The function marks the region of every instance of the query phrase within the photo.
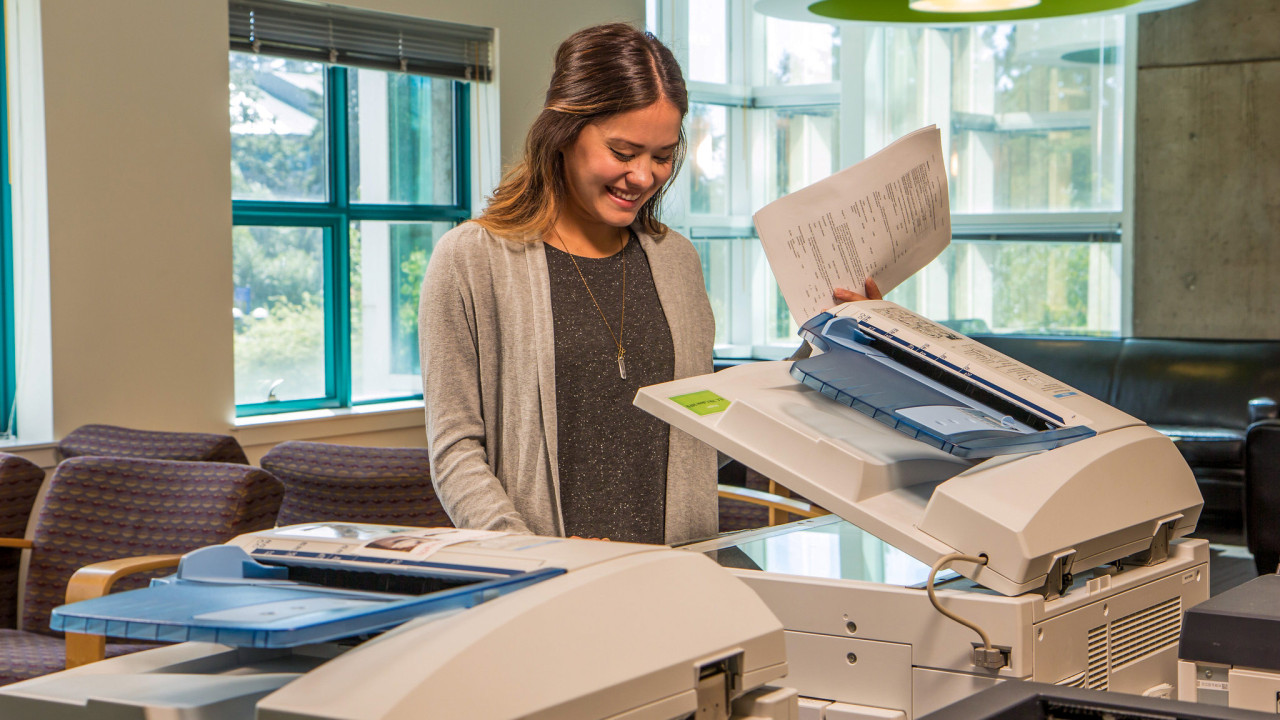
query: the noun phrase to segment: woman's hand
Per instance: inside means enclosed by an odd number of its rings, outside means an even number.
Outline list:
[[[884,297],[873,279],[868,277],[865,282],[865,296],[861,294],[842,288],[836,288],[833,293],[833,298],[837,304],[848,302],[870,300],[880,300]]]

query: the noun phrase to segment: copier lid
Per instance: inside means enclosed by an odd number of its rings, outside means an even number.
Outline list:
[[[1193,530],[1203,502],[1193,476],[1171,441],[1137,420],[1086,395],[1066,389],[1044,403],[1062,408],[1067,427],[1089,417],[1088,436],[1034,452],[1001,455],[983,460],[962,457],[909,436],[796,381],[790,373],[792,362],[751,363],[640,389],[635,404],[928,565],[952,553],[987,556],[987,565],[959,563],[952,567],[979,584],[1010,596],[1044,587],[1051,573],[1081,571],[1147,550],[1158,537],[1182,537]],[[1026,367],[1000,355],[1001,368],[1029,378]],[[996,356],[993,350],[965,346],[960,350]],[[1057,383],[1036,375],[1041,384]]]
[[[641,388],[635,400],[636,405],[747,465],[883,541],[928,564],[954,549],[914,528],[936,485],[974,466],[975,461],[957,456],[912,438],[832,400],[792,379],[788,361],[746,363],[709,374]],[[710,395],[723,401],[710,411],[698,402]]]

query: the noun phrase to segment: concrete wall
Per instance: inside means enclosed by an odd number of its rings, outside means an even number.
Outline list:
[[[226,0],[111,0],[19,0],[25,13],[40,13],[47,162],[50,339],[47,363],[52,376],[52,440],[85,423],[110,423],[143,428],[227,432],[234,419],[231,220],[228,114],[227,9]],[[351,6],[497,28],[500,146],[507,159],[519,151],[528,124],[540,108],[555,48],[565,36],[585,25],[612,20],[644,21],[644,0],[513,2],[509,0],[350,0]],[[423,443],[421,410],[378,416],[368,414],[310,420],[285,426],[260,425],[240,431],[252,457],[282,438],[352,440],[368,444]]]
[[[1280,338],[1280,4],[1272,0],[1200,0],[1190,5],[1141,17],[1137,102],[1133,325],[1134,335],[1227,338]]]

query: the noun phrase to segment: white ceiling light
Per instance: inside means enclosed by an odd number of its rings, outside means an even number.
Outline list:
[[[940,13],[990,12],[1022,9],[1038,5],[1041,0],[910,0],[910,7],[913,11]]]
[[[971,25],[986,25],[1050,19],[1056,17],[1102,15],[1119,13],[1132,14],[1159,11],[1187,4],[1195,0],[1031,0],[899,0],[754,0],[754,9],[764,15],[790,20],[829,23],[853,22],[874,25],[949,27]],[[925,10],[922,6],[926,1],[938,7],[947,6],[945,11]]]

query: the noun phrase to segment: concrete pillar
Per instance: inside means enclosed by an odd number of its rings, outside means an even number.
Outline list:
[[[1199,0],[1191,5],[1141,16],[1137,100],[1133,334],[1146,337],[1280,338],[1280,4],[1274,0]]]

